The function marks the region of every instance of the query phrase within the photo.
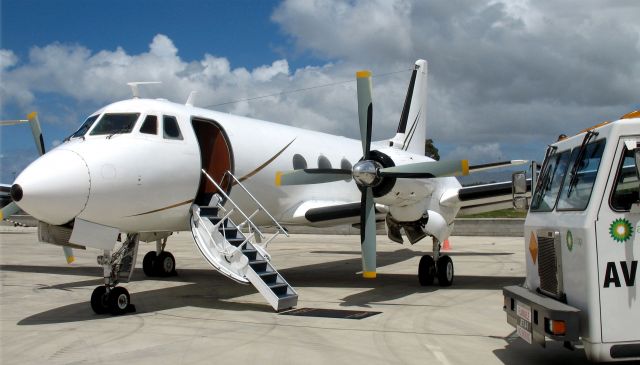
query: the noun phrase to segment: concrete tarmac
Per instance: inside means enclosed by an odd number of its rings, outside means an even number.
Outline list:
[[[356,274],[360,269],[359,236],[296,235],[276,239],[268,248],[274,264],[300,294],[298,308],[377,311],[382,313],[360,320],[291,316],[275,313],[253,287],[235,283],[214,271],[199,254],[188,231],[170,236],[167,250],[176,256],[178,276],[166,279],[146,278],[141,269],[142,256],[155,248],[155,244],[141,244],[137,267],[132,282],[124,285],[129,291],[138,312],[117,317],[93,314],[89,302],[92,290],[102,282],[102,272],[96,263],[97,250],[76,250],[77,263],[67,265],[60,247],[38,243],[35,228],[0,227],[0,359],[2,364],[325,364],[582,364],[587,362],[583,350],[569,351],[557,343],[549,343],[546,348],[527,344],[516,336],[505,320],[501,287],[524,282],[524,245],[521,237],[452,237],[449,255],[453,258],[456,276],[452,287],[421,287],[416,279],[419,257],[431,249],[430,239],[413,246],[393,243],[383,236],[378,236],[378,279],[365,280]]]

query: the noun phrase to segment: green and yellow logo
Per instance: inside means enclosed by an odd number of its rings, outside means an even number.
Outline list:
[[[616,241],[622,243],[630,239],[633,233],[631,224],[627,219],[621,218],[613,221],[610,226],[609,231],[612,238]]]

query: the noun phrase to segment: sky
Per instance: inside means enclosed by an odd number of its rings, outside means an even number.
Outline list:
[[[199,92],[195,105],[358,139],[355,72],[364,68],[373,71],[374,139],[392,138],[398,123],[413,63],[420,58],[428,60],[429,80],[427,112],[427,138],[432,138],[443,159],[469,159],[471,164],[510,159],[542,159],[545,147],[563,133],[569,135],[606,120],[613,120],[640,107],[640,2],[633,0],[572,0],[559,2],[548,0],[459,0],[443,1],[421,0],[198,1],[194,0],[59,1],[1,0],[0,5],[0,120],[24,118],[30,111],[38,111],[47,149],[53,148],[76,129],[88,115],[106,104],[131,97],[127,81],[162,81],[161,85],[143,87],[142,96],[184,102],[193,89]],[[0,127],[0,182],[12,183],[14,176],[38,156],[28,126]]]

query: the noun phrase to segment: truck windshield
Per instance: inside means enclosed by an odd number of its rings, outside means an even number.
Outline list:
[[[107,113],[102,117],[90,133],[90,135],[109,135],[126,133],[130,133],[139,117],[140,113]]]
[[[612,208],[616,211],[629,211],[632,205],[640,200],[639,191],[639,184],[638,177],[636,173],[635,159],[633,150],[626,150],[625,152],[618,170],[615,186],[613,190],[610,202]]]
[[[544,168],[540,175],[540,179],[533,197],[530,211],[541,212],[551,211],[555,206],[562,182],[568,168],[571,151],[568,150],[549,155]]]
[[[569,171],[574,172],[573,176],[567,176],[563,185],[557,209],[560,210],[584,210],[588,205],[599,167],[605,144],[605,140],[602,140],[588,144],[584,149],[584,151],[581,155],[578,148],[573,150]],[[581,160],[577,161],[578,157]]]

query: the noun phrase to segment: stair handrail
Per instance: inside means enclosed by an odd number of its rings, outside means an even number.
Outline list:
[[[219,193],[225,197],[227,201],[231,203],[234,207],[245,219],[255,231],[259,234],[261,238],[266,238],[259,229],[247,216],[224,191],[207,172],[203,169],[201,169],[202,172],[209,180],[217,188]]]
[[[287,237],[289,237],[287,232],[277,221],[259,201],[249,191],[240,180],[235,177],[228,169],[223,176],[223,180],[227,175],[231,177],[236,183],[239,186],[249,195],[254,202],[272,221],[277,226],[279,231]]]

